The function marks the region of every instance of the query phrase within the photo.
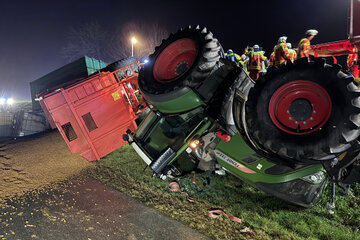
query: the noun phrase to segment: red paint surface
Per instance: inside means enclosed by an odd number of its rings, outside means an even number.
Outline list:
[[[153,73],[154,77],[157,81],[165,83],[170,82],[182,75],[186,71],[179,73],[177,71],[180,65],[187,66],[186,70],[190,68],[194,61],[197,54],[197,50],[196,43],[192,39],[186,38],[177,40],[164,49],[155,62],[154,67]]]
[[[269,114],[271,119],[276,126],[285,132],[296,135],[304,135],[315,131],[322,127],[326,123],[330,116],[332,108],[331,100],[326,90],[316,83],[310,81],[298,80],[286,84],[277,89],[271,98],[269,104]],[[294,119],[288,111],[290,109],[290,105],[297,99],[305,99],[312,104],[312,113],[309,118],[298,122]]]
[[[41,101],[41,105],[49,119],[54,123],[62,135],[72,153],[79,153],[85,158],[90,161],[98,160],[102,157],[112,152],[126,143],[121,137],[127,129],[134,131],[136,127],[135,119],[137,118],[136,113],[139,102],[136,97],[137,87],[137,74],[121,80],[114,74],[109,72],[101,72],[73,86],[61,89],[52,93],[45,95]],[[78,137],[70,142],[61,126],[69,122]],[[86,125],[82,116],[90,113],[97,127],[96,129],[90,131]]]

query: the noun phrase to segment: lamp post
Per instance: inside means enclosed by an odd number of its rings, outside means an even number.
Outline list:
[[[137,41],[135,37],[132,37],[131,42],[131,48],[132,46],[131,51],[132,52],[131,56],[134,56],[133,51],[134,53],[134,45]]]

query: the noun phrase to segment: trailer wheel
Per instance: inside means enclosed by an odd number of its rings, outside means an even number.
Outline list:
[[[163,40],[162,44],[155,48],[155,52],[149,56],[149,61],[140,72],[139,77],[139,85],[141,90],[146,93],[158,95],[171,92],[175,90],[186,86],[191,87],[197,87],[205,79],[206,79],[217,64],[223,52],[220,44],[206,28],[194,27],[189,26],[185,29],[180,29],[175,34],[171,34],[168,39]]]
[[[305,58],[271,70],[265,77],[258,80],[254,88],[250,90],[245,109],[246,123],[249,136],[258,146],[266,151],[286,159],[304,163],[315,160],[329,160],[346,151],[357,139],[360,134],[360,89],[354,81],[353,77],[342,72],[340,66],[326,64],[324,59],[316,59],[311,63]]]
[[[114,62],[110,64],[101,70],[102,72],[108,71],[112,72],[124,67],[131,64],[136,62],[137,61],[136,58],[132,57],[128,57]]]

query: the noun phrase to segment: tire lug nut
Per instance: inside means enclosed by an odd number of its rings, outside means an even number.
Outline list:
[[[303,124],[306,124],[306,121],[303,121]]]
[[[289,117],[289,120],[292,120],[292,117]]]
[[[313,110],[314,115],[316,112],[316,110]]]
[[[314,118],[312,117],[310,117],[310,120],[314,120]]]
[[[298,121],[295,121],[295,124],[298,124]]]
[[[290,113],[289,109],[288,111],[287,109],[287,113]]]

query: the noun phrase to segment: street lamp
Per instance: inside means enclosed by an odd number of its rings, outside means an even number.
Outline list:
[[[135,45],[137,41],[135,37],[132,37],[131,42],[132,46],[131,44],[132,48],[132,55],[131,56],[135,55],[133,53],[134,47],[134,43]]]

